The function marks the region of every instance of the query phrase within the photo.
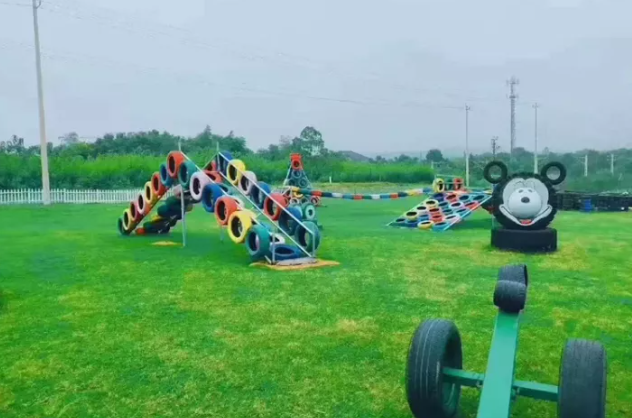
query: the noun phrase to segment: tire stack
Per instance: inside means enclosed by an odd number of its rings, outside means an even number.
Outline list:
[[[159,208],[159,214],[155,216],[149,221],[144,223],[142,227],[137,228],[144,218],[150,213],[153,208],[176,182],[180,166],[185,159],[182,153],[173,151],[168,155],[166,163],[161,164],[159,172],[153,174],[150,181],[146,183],[142,191],[130,204],[129,208],[124,211],[122,216],[118,219],[117,224],[118,230],[121,235],[129,235],[135,230],[138,235],[165,233],[175,224],[179,218],[179,210],[177,215],[170,209],[161,209],[164,205]],[[180,197],[170,198],[168,207],[171,208],[175,206],[174,199],[180,204]],[[181,187],[175,192],[181,195]],[[160,216],[161,213],[166,216]]]
[[[247,171],[244,162],[238,159],[234,159],[230,153],[223,152],[215,159],[215,166],[219,172],[233,186],[237,188],[252,201],[256,209],[266,216],[261,216],[245,207],[241,199],[229,195],[219,184],[209,183],[202,188],[201,200],[206,211],[215,214],[218,223],[226,229],[231,240],[237,244],[244,244],[253,261],[258,261],[266,258],[277,261],[289,260],[304,257],[304,253],[298,246],[286,241],[283,235],[274,232],[277,227],[290,236],[307,251],[313,254],[320,246],[320,232],[316,222],[316,211],[314,205],[307,203],[296,205],[291,204],[288,198],[281,193],[273,192],[268,184],[258,180],[253,172]]]
[[[499,161],[492,161],[485,166],[484,176],[487,181],[495,185],[492,199],[493,215],[502,226],[491,230],[491,246],[503,250],[526,253],[549,253],[557,250],[557,230],[548,227],[556,215],[559,200],[553,186],[562,183],[566,176],[566,169],[561,163],[553,162],[544,165],[539,174],[525,172],[509,175],[507,166]],[[575,200],[579,209],[580,199],[573,195],[562,200],[563,204],[575,207]],[[499,169],[499,175],[492,175],[494,169]],[[559,175],[555,176],[555,171],[559,171]]]
[[[297,189],[311,189],[312,187],[310,182],[304,170],[301,154],[293,153],[290,157],[290,165],[287,178],[285,184],[290,187],[284,192],[292,204],[312,203],[315,206],[320,206],[321,200],[319,196],[306,196],[300,193]]]

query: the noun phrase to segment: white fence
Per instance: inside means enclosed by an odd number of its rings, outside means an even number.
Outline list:
[[[136,198],[143,189],[120,190],[79,190],[57,189],[51,190],[51,203],[72,203],[77,204],[100,203],[122,203],[129,202]],[[42,189],[14,189],[12,190],[0,190],[0,205],[17,204],[42,204]]]

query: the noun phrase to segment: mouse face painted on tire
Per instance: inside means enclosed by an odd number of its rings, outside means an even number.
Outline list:
[[[495,185],[493,196],[494,216],[506,229],[537,230],[546,228],[552,221],[557,211],[554,186],[563,182],[566,176],[566,170],[562,164],[555,162],[547,163],[538,174],[528,173],[517,173],[509,176],[507,168],[502,162],[494,161],[485,166],[484,175],[486,180]],[[494,169],[499,170],[499,174],[493,175]]]

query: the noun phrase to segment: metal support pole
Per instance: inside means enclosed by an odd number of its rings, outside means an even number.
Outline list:
[[[186,213],[185,209],[184,196],[185,192],[184,187],[181,187],[181,193],[180,197],[181,203],[181,212],[182,234],[182,243],[183,247],[186,247]],[[178,148],[180,152],[182,152],[181,141],[181,139],[179,139],[178,144]]]
[[[50,186],[48,160],[48,151],[46,134],[45,115],[42,74],[40,48],[38,17],[38,9],[41,5],[41,0],[33,0],[33,14],[34,34],[36,66],[37,87],[38,95],[39,117],[40,144],[42,179],[42,200],[44,205],[50,205]]]
[[[586,153],[584,160],[584,176],[587,177],[588,175],[588,156]]]

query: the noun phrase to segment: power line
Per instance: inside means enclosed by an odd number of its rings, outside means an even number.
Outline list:
[[[239,58],[251,61],[262,61],[279,63],[279,57],[291,60],[284,63],[301,66],[308,64],[315,65],[320,68],[309,68],[313,70],[323,70],[327,73],[357,80],[363,74],[353,73],[347,73],[331,67],[332,63],[326,64],[327,68],[323,68],[323,63],[308,57],[276,51],[273,56],[262,54],[259,47],[256,53],[250,52],[246,53],[237,51],[234,46],[228,47],[224,45],[202,41],[191,36],[192,32],[184,28],[172,25],[154,23],[154,25],[169,29],[186,35],[186,37],[178,42],[173,38],[173,34],[164,31],[146,28],[140,31],[139,19],[130,20],[120,13],[107,9],[108,17],[91,11],[89,15],[76,9],[68,8],[66,4],[58,3],[52,3],[53,7],[44,9],[50,12],[62,14],[78,20],[91,20],[108,27],[152,37],[154,39],[152,35],[166,36],[171,40],[183,45],[190,45],[210,49],[221,50]],[[371,76],[374,80],[397,90],[414,91],[437,94],[457,99],[462,99],[464,95],[422,87],[406,85],[395,83],[390,80],[384,80],[385,75],[373,71],[365,74]],[[466,100],[473,102],[482,101],[495,102],[500,102],[502,98],[480,97],[470,97]],[[112,15],[124,16],[117,24],[113,24]],[[370,81],[365,79],[359,81]],[[390,78],[393,76],[385,76]]]
[[[103,66],[107,64],[120,68],[127,69],[131,67],[144,72],[162,74],[175,79],[181,79],[187,82],[195,81],[195,82],[209,86],[225,87],[234,90],[284,97],[349,104],[365,106],[381,106],[411,108],[444,109],[449,110],[463,110],[462,106],[443,105],[410,101],[402,102],[394,102],[377,99],[374,101],[369,101],[352,98],[343,98],[323,96],[302,93],[265,89],[257,87],[248,86],[244,84],[238,86],[210,81],[205,77],[197,74],[170,73],[158,67],[149,67],[127,62],[119,62],[101,57],[93,57],[86,54],[68,54],[52,53],[47,50],[41,53],[44,58],[52,60],[71,62],[75,61],[84,62],[97,66]],[[20,42],[14,42],[22,47],[33,48],[33,45]],[[0,47],[4,46],[0,43]]]

